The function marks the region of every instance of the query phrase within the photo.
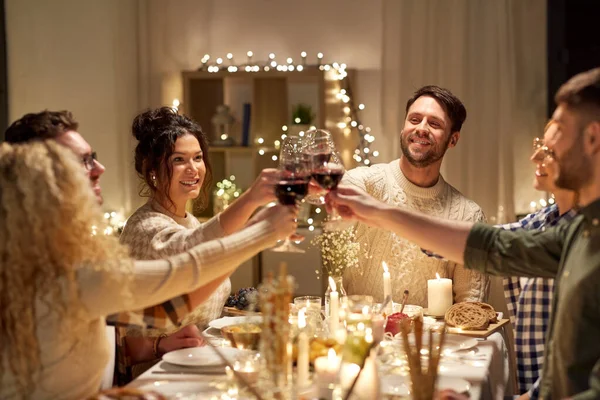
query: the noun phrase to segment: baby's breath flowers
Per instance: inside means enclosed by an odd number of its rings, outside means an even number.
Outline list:
[[[354,268],[358,267],[358,257],[360,249],[360,245],[356,240],[353,227],[348,229],[337,231],[325,231],[321,234],[315,237],[310,244],[320,247],[323,265],[325,270],[329,276],[336,277],[342,276],[347,268]],[[320,272],[317,269],[317,274]]]

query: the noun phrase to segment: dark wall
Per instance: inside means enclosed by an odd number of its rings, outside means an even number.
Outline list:
[[[600,0],[547,0],[547,17],[548,75],[548,114],[551,115],[555,107],[553,98],[560,85],[575,74],[600,66]]]

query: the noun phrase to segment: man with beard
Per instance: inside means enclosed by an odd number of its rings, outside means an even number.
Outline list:
[[[548,153],[558,169],[555,178],[556,187],[575,191],[578,197],[579,214],[571,222],[537,232],[500,230],[490,226],[465,222],[451,222],[382,203],[354,188],[342,186],[328,195],[328,204],[337,208],[342,217],[361,221],[382,229],[388,229],[457,263],[464,263],[466,268],[475,269],[488,274],[555,278],[555,288],[541,383],[540,398],[551,399],[600,399],[600,280],[600,67],[573,77],[559,89],[555,97],[558,106],[552,116],[558,131],[546,144]],[[455,394],[445,395],[441,398],[457,398]]]
[[[446,89],[435,86],[425,86],[415,92],[407,103],[404,127],[401,133],[402,157],[388,164],[380,164],[369,167],[360,167],[347,172],[342,183],[358,187],[391,206],[406,208],[443,218],[453,220],[477,222],[484,220],[484,216],[479,206],[446,182],[439,173],[445,152],[456,145],[460,137],[460,130],[466,118],[466,109],[460,100]],[[429,258],[414,244],[390,232],[359,223],[356,230],[361,249],[359,268],[346,269],[344,280],[349,294],[371,294],[379,301],[383,301],[382,262],[386,262],[391,272],[393,298],[399,301],[407,288],[410,292],[410,302],[427,308],[427,280],[439,276],[453,279],[454,301],[484,301],[487,296],[488,279],[478,272],[466,270],[462,265],[445,260]]]

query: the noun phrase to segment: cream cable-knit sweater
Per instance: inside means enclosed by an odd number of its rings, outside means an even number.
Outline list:
[[[203,242],[222,237],[225,235],[220,224],[219,215],[202,224],[192,215],[186,212],[186,216],[182,218],[171,214],[159,204],[151,199],[143,206],[136,210],[128,220],[120,237],[121,243],[129,245],[131,257],[138,260],[144,260],[161,259],[179,253]],[[207,301],[198,306],[182,320],[182,327],[191,323],[196,324],[202,331],[210,321],[220,317],[227,298],[231,290],[230,280],[226,279],[210,297]],[[138,335],[142,333],[140,328],[133,326],[127,329],[127,335]],[[157,336],[164,331],[154,329],[147,329],[146,336]],[[163,332],[170,334],[179,328],[174,327]]]
[[[115,282],[126,282],[130,280],[116,276],[120,271],[85,266],[76,271],[80,289],[81,305],[87,312],[87,331],[77,337],[65,338],[59,335],[62,322],[56,315],[47,313],[47,302],[39,301],[36,306],[37,332],[42,368],[34,378],[38,385],[30,399],[85,399],[97,392],[109,357],[109,351],[105,333],[105,316],[133,309],[143,309],[191,291],[214,280],[227,269],[231,270],[260,251],[275,244],[277,237],[273,227],[266,221],[261,221],[239,232],[221,239],[213,240],[189,249],[187,253],[171,257],[167,260],[136,261],[129,286],[132,296],[126,296],[125,291],[115,288]],[[16,361],[3,357],[4,374],[0,380],[0,399],[21,399],[16,390],[15,378],[11,373],[9,364]]]
[[[383,295],[382,260],[387,263],[391,273],[393,301],[400,302],[405,288],[411,292],[408,303],[427,307],[427,280],[435,278],[436,271],[442,277],[451,278],[453,282],[454,301],[485,301],[489,288],[489,280],[486,276],[455,263],[430,257],[424,254],[417,245],[389,231],[375,228],[359,223],[356,232],[358,240],[361,246],[359,268],[347,268],[344,278],[344,285],[347,289],[348,294],[364,294],[373,295],[376,301],[382,301]],[[388,204],[420,211],[429,215],[454,220],[478,222],[486,219],[478,205],[464,196],[440,177],[437,183],[429,188],[422,188],[410,182],[401,171],[399,159],[390,163],[374,165],[370,168],[361,167],[345,172],[343,183],[357,186],[376,198]]]

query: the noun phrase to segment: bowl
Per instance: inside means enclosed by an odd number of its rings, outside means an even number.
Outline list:
[[[232,346],[239,349],[258,350],[259,343],[262,330],[259,325],[250,323],[245,323],[241,324],[238,324],[226,326],[220,329],[223,337],[230,341]]]

